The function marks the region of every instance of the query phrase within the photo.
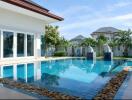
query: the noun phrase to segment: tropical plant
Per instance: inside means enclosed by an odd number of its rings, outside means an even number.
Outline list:
[[[56,26],[48,25],[44,28],[46,29],[45,38],[45,43],[49,45],[52,45],[50,44],[55,45],[58,43],[59,39],[59,33],[58,28],[60,27]]]
[[[46,32],[44,37],[45,41],[45,51],[47,51],[48,46],[52,46],[50,45],[55,46],[58,44],[60,37],[59,38],[59,33],[58,28],[60,27],[56,26],[48,25],[45,27]],[[45,52],[45,54],[46,54],[46,53]]]
[[[68,39],[67,41],[64,37],[60,37],[60,38],[56,46],[56,51],[62,51],[66,52],[67,51],[67,47],[70,45]]]
[[[95,47],[97,43],[96,40],[95,40],[92,38],[88,38],[84,39],[84,40],[81,44],[81,46],[90,46]]]
[[[102,51],[101,53],[103,46],[103,45],[107,43],[107,38],[102,34],[100,34],[97,39],[96,42],[97,40],[97,45],[99,49],[99,53],[98,51],[99,54],[97,55],[102,56]]]
[[[66,53],[63,51],[58,51],[54,53],[54,56],[59,57],[66,56]]]
[[[59,46],[68,47],[69,45],[69,41],[64,38],[65,37],[60,37],[60,38],[57,44]]]
[[[128,56],[128,48],[131,48],[132,46],[132,39],[131,38],[132,32],[129,28],[128,31],[119,31],[115,36],[114,40],[117,45],[118,43],[118,46],[123,46],[124,48],[123,54],[124,56]]]
[[[111,48],[113,52],[114,51],[114,47],[118,46],[116,45],[118,44],[114,41],[116,40],[112,40],[108,42],[108,44]]]

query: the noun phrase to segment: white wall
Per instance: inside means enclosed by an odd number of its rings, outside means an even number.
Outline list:
[[[35,34],[34,37],[34,56],[37,57],[41,57],[41,35],[39,34]]]
[[[39,33],[44,33],[45,22],[42,20],[31,17],[24,15],[14,12],[10,11],[0,8],[0,28],[4,28],[6,29],[20,31],[24,32]]]
[[[9,30],[17,32],[27,33],[31,33],[34,34],[34,56],[36,57],[40,57],[41,55],[41,34],[45,33],[45,28],[46,22],[45,22],[42,20],[28,16],[24,15],[18,13],[3,9],[4,8],[0,8],[0,30],[2,29]],[[13,47],[14,51],[16,51],[15,47],[14,49]],[[13,42],[16,43],[16,41]],[[16,57],[16,55],[13,56]],[[14,39],[16,40],[15,37]]]

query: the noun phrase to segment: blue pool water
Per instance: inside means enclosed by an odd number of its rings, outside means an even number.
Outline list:
[[[125,61],[123,60],[103,61],[104,60],[89,61],[85,59],[68,59],[66,60],[58,60],[50,61],[36,62],[32,63],[15,65],[7,66],[2,66],[1,69],[2,70],[1,77],[8,78],[25,83],[31,84],[37,86],[46,88],[53,91],[56,91],[64,93],[71,95],[78,96],[89,99],[93,98],[104,86],[116,73],[120,71],[126,66],[132,66],[132,62]]]

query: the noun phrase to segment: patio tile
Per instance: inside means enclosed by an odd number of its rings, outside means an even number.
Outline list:
[[[13,90],[5,87],[0,87],[0,99],[38,99],[34,97],[33,97],[23,93],[16,91]]]

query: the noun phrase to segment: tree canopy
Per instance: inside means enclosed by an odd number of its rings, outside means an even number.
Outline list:
[[[95,40],[92,38],[88,38],[84,39],[84,40],[81,44],[81,46],[90,46],[95,47],[97,43],[96,40]]]
[[[45,38],[45,44],[50,45],[57,45],[58,41],[59,43],[59,37],[60,39],[59,34],[58,28],[60,27],[57,26],[47,25],[45,28],[46,29]]]
[[[70,44],[69,43],[64,37],[61,37],[59,31],[58,32],[59,27],[57,26],[48,25],[45,27],[46,31],[44,39],[45,37],[45,46],[50,46],[51,45],[57,47],[62,46],[66,47]]]
[[[131,48],[132,46],[132,40],[131,35],[132,37],[132,32],[129,28],[127,31],[120,31],[115,35],[114,42],[116,45],[125,47],[124,52],[124,56],[128,56],[128,48]]]

